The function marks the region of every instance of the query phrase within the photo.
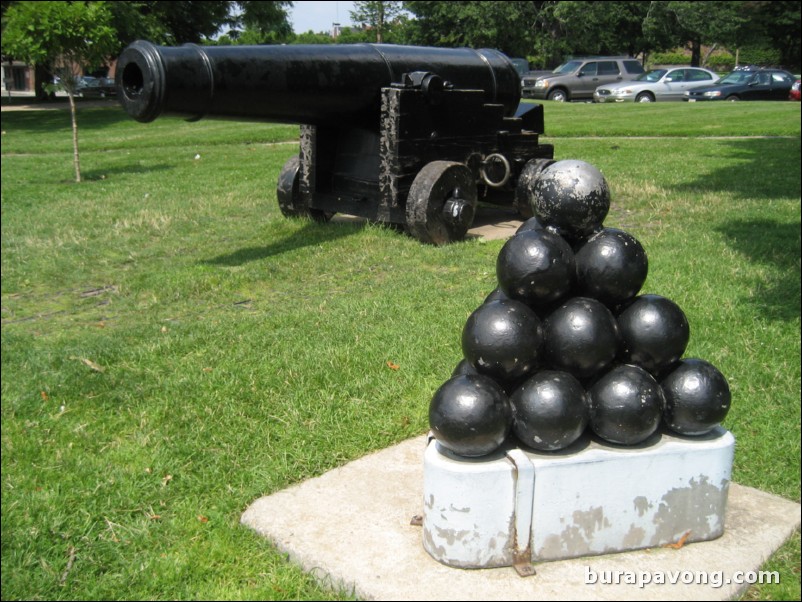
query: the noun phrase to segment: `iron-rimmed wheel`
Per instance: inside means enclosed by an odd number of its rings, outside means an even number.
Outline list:
[[[319,222],[327,222],[334,214],[316,209],[310,209],[304,202],[300,194],[300,156],[294,156],[287,161],[280,172],[277,185],[277,197],[280,210],[285,217],[307,217]]]
[[[639,103],[650,103],[655,101],[654,97],[651,93],[647,92],[643,92],[638,94],[635,101]]]
[[[473,222],[477,203],[477,190],[476,183],[471,171],[464,164],[445,161],[435,161],[426,165],[418,174],[411,185],[406,204],[406,224],[408,232],[419,241],[437,245],[462,240]]]
[[[565,90],[557,88],[551,91],[548,95],[548,100],[559,102],[565,102],[568,100],[568,96]]]

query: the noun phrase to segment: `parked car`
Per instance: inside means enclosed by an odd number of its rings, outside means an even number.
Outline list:
[[[97,78],[85,76],[80,80],[77,90],[78,94],[83,97],[103,98],[116,95],[116,88],[114,79],[110,78]]]
[[[76,91],[79,92],[83,89],[91,85],[95,82],[97,78],[90,76],[79,76],[76,81]]]
[[[737,68],[713,85],[686,91],[683,99],[690,102],[700,101],[719,100],[737,101],[742,100],[787,100],[795,79],[791,74],[783,70],[752,67]]]
[[[639,61],[628,57],[592,57],[594,58],[573,59],[562,64],[549,74],[533,78],[526,77],[523,79],[522,96],[526,98],[545,99],[557,101],[582,100],[592,100],[595,89],[600,85],[629,81],[645,72]]]
[[[718,80],[718,75],[706,69],[699,68],[677,67],[664,69],[654,69],[640,75],[632,81],[602,85],[595,89],[594,96],[594,102],[600,103],[611,102],[632,102],[683,101],[684,91],[712,84]]]
[[[802,80],[797,79],[793,85],[789,94],[789,100],[801,101],[800,92],[800,83]]]

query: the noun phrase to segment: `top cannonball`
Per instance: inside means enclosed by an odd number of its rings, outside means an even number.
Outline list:
[[[535,216],[543,226],[554,226],[565,236],[576,239],[590,235],[601,227],[610,207],[610,192],[606,180],[597,168],[585,162],[577,160],[563,160],[556,162],[545,168],[534,184],[530,198]]]

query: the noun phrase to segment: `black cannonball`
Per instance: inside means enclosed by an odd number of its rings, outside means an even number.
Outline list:
[[[516,235],[517,234],[527,231],[536,230],[544,230],[545,228],[536,217],[531,217],[522,223],[516,231]]]
[[[590,424],[593,431],[601,438],[612,443],[626,445],[635,445],[644,441],[658,429],[665,405],[663,391],[657,381],[645,370],[639,367],[630,365],[620,365],[599,378],[588,390],[590,405]]]
[[[558,229],[554,226],[545,226],[535,217],[531,217],[521,224],[516,231],[516,235],[527,231],[547,231],[559,235],[560,233]]]
[[[532,376],[510,396],[513,418],[513,431],[522,443],[536,450],[553,451],[568,447],[580,437],[588,424],[589,416],[589,408],[585,391],[579,381],[567,372],[548,370],[541,370]]]
[[[485,298],[484,303],[487,303],[498,300],[511,300],[504,292],[501,288],[496,288]]]
[[[468,360],[462,359],[457,365],[454,369],[451,376],[466,375],[478,375],[479,373],[476,369]]]
[[[690,358],[681,360],[663,379],[661,383],[666,403],[664,413],[664,421],[671,430],[683,435],[702,435],[708,433],[720,424],[728,413],[731,402],[731,394],[727,380],[715,366],[701,359]]]
[[[451,376],[464,375],[477,375],[481,374],[473,365],[469,360],[463,358],[457,365],[452,372]],[[527,377],[528,375],[515,380],[509,381],[496,382],[501,386],[508,395],[515,391]],[[488,376],[487,378],[492,378]]]
[[[531,201],[535,217],[545,226],[553,226],[569,238],[587,236],[601,227],[610,207],[610,192],[606,180],[597,168],[585,162],[577,160],[562,160],[554,163],[545,168],[535,182],[532,190]]]
[[[511,408],[506,393],[490,378],[480,375],[457,375],[445,382],[435,393],[431,401],[429,411],[429,421],[430,427],[437,441],[446,448],[459,455],[469,457],[483,456],[493,452],[504,442],[511,428],[512,420]]]
[[[530,373],[536,366],[542,341],[542,328],[541,323],[535,312],[522,302],[511,300],[497,300],[482,305],[473,312],[466,322],[462,334],[462,348],[464,357],[480,372],[502,383],[511,383]]]
[[[581,379],[591,377],[612,363],[618,352],[619,340],[618,327],[615,319],[609,309],[598,300],[585,297],[574,297],[565,302],[545,319],[543,333],[544,338],[543,359],[548,365],[556,369],[566,371]]]
[[[533,307],[542,306],[557,301],[566,295],[572,288],[575,276],[575,264],[573,251],[566,241],[558,235],[544,230],[532,230],[516,234],[505,243],[497,257],[496,270],[499,287],[508,297],[522,301]]]
[[[618,314],[617,318],[622,340],[622,357],[625,362],[637,365],[659,377],[663,371],[680,359],[686,348],[690,337],[690,328],[685,315],[678,305],[664,297],[650,294],[637,297],[625,306]]]
[[[609,306],[614,306],[636,296],[646,279],[648,271],[648,263],[647,256],[641,244],[631,235],[621,230],[612,228],[604,228],[586,241],[575,252],[577,281],[577,289],[580,294],[597,299]]]

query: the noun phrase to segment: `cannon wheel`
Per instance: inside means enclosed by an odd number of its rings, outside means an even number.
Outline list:
[[[535,184],[541,173],[545,168],[554,163],[553,159],[532,159],[527,162],[522,169],[518,178],[515,192],[514,203],[515,208],[522,217],[528,219],[534,216],[534,212],[530,200],[530,196]]]
[[[472,224],[477,204],[477,190],[476,183],[471,171],[464,164],[445,161],[435,161],[426,165],[416,176],[411,186],[406,203],[406,226],[409,233],[422,242],[440,245],[462,240]]]
[[[287,161],[283,167],[278,178],[277,191],[278,202],[281,213],[286,217],[309,217],[315,221],[324,222],[329,221],[334,214],[315,209],[310,209],[304,202],[300,194],[300,156],[294,156]]]

